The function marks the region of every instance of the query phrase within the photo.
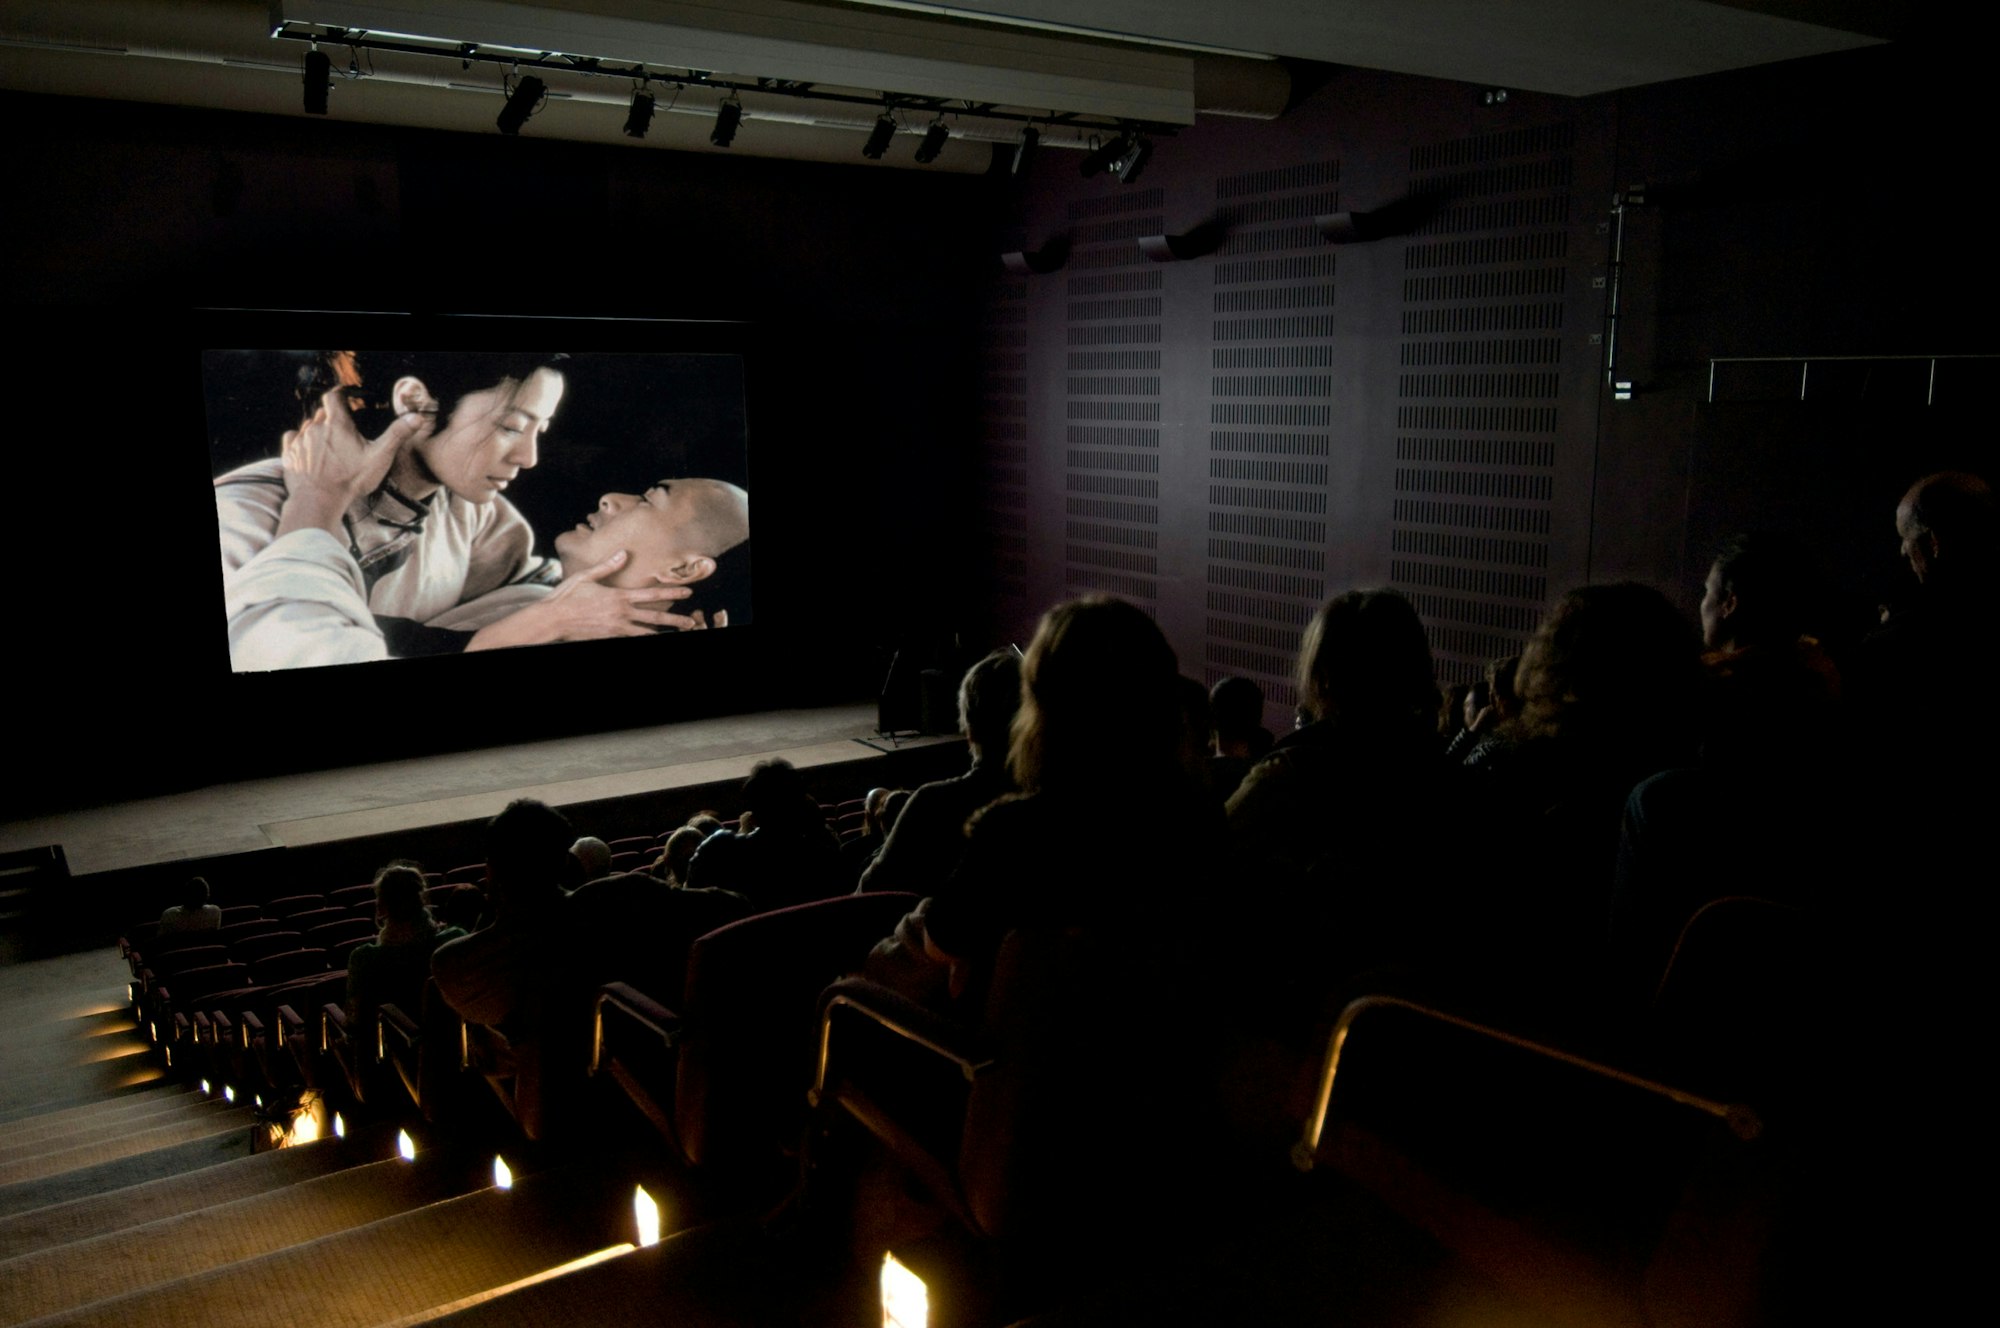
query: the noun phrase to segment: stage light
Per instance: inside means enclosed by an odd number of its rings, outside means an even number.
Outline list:
[[[885,114],[877,120],[862,150],[862,155],[871,160],[880,160],[889,146],[896,132],[898,126],[894,119]]]
[[[1143,136],[1130,139],[1130,146],[1126,154],[1117,165],[1116,172],[1121,183],[1130,183],[1136,179],[1149,159],[1153,149],[1151,141]]]
[[[950,139],[950,132],[940,119],[932,123],[927,129],[915,153],[915,160],[920,164],[929,164],[934,162]]]
[[[503,134],[516,135],[542,101],[546,90],[544,81],[531,75],[519,79],[496,119],[496,126]]]
[[[315,45],[306,53],[304,67],[303,109],[307,114],[324,115],[328,113],[330,84],[330,58]]]
[[[637,139],[644,139],[655,111],[656,100],[650,93],[639,91],[634,94],[622,132],[627,136]]]
[[[1010,174],[1016,177],[1025,175],[1038,151],[1040,136],[1038,130],[1031,126],[1024,129],[1012,161]]]
[[[1131,142],[1122,134],[1092,148],[1086,155],[1079,167],[1080,174],[1085,178],[1090,178],[1119,165],[1131,150]]]
[[[721,103],[710,138],[711,145],[721,148],[730,147],[741,123],[743,111],[740,101],[732,98]]]

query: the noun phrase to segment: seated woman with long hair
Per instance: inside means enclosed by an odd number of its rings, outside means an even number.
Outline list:
[[[1296,677],[1304,726],[1282,739],[1252,768],[1228,803],[1229,871],[1246,895],[1270,910],[1276,924],[1266,929],[1263,964],[1245,972],[1243,986],[1273,1013],[1309,1016],[1361,971],[1409,965],[1423,945],[1432,913],[1431,874],[1415,869],[1433,845],[1445,774],[1434,718],[1439,696],[1425,630],[1410,602],[1392,590],[1356,590],[1331,599],[1314,614],[1303,635]]]
[[[971,823],[965,856],[957,872],[935,892],[926,917],[929,945],[954,963],[953,993],[976,1002],[1002,938],[1015,928],[1070,929],[1124,937],[1135,953],[1155,949],[1189,907],[1188,893],[1213,884],[1211,867],[1221,819],[1184,742],[1177,657],[1151,617],[1129,603],[1104,596],[1064,602],[1044,616],[1022,663],[1022,699],[1013,724],[1009,763],[1019,793],[988,806]]]

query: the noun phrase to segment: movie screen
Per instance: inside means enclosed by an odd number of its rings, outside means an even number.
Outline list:
[[[733,628],[750,622],[748,453],[742,356],[730,353],[399,350],[208,350],[202,353],[203,388],[216,506],[231,668],[239,674],[587,640]]]

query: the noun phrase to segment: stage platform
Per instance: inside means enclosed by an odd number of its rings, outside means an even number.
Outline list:
[[[225,784],[158,797],[0,823],[0,856],[59,845],[71,880],[95,880],[103,897],[156,914],[151,898],[194,871],[208,876],[224,903],[233,895],[264,894],[272,874],[339,873],[361,881],[388,856],[414,855],[439,870],[476,857],[476,827],[518,797],[537,797],[566,810],[582,832],[612,837],[663,830],[703,805],[718,805],[758,761],[782,756],[804,771],[822,797],[880,782],[905,787],[963,769],[962,743],[952,738],[883,739],[875,732],[876,708],[871,704],[749,714]]]

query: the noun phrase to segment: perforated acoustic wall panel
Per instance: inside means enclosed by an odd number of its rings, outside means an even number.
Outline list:
[[[1572,251],[1573,125],[1560,123],[1413,147],[1410,152],[1411,188],[1448,200],[1405,245],[1396,422],[1391,581],[1415,603],[1427,626],[1441,678],[1459,682],[1478,676],[1489,659],[1516,652],[1537,623],[1550,596],[1550,535],[1555,524],[1564,373],[1589,375],[1593,365],[1565,363],[1566,317],[1575,285],[1588,283]]]
[[[1026,280],[1009,276],[997,281],[989,297],[982,353],[981,451],[979,472],[980,532],[996,609],[1003,614],[1018,614],[1025,600],[1028,556],[1027,515],[1029,490],[1027,425],[1028,389],[1028,293]]]
[[[1063,585],[1068,596],[1099,592],[1126,597],[1152,610],[1159,599],[1159,546],[1161,513],[1162,319],[1164,272],[1144,257],[1135,240],[1162,231],[1161,191],[1146,189],[1072,201],[1068,206],[1072,252],[1064,277],[1064,460]]]
[[[1254,677],[1274,705],[1291,706],[1297,701],[1291,675],[1302,626],[1325,597],[1334,351],[1335,254],[1311,222],[1314,215],[1338,210],[1339,163],[1320,161],[1218,178],[1214,197],[1228,236],[1209,269],[1213,289],[1209,341],[1204,678],[1211,684],[1229,674]]]

